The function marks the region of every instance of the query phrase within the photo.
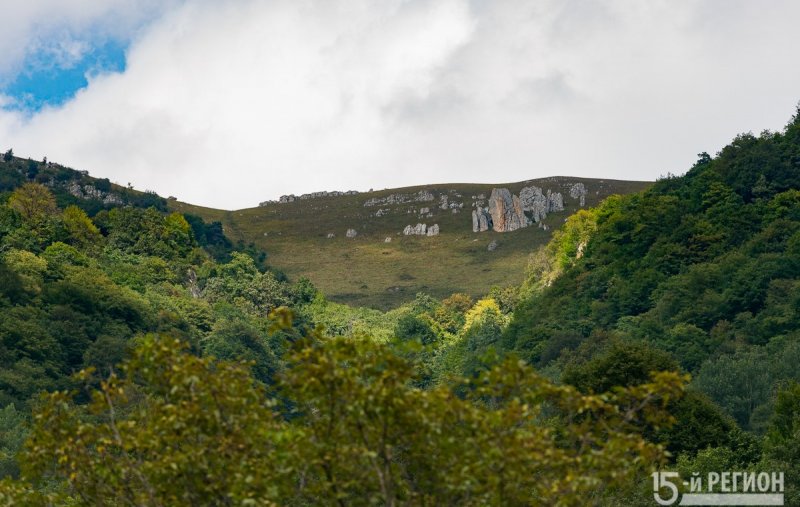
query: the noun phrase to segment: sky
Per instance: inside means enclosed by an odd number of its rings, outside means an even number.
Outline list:
[[[285,194],[329,190],[365,190],[444,182],[502,183],[556,175],[645,180],[686,172],[701,151],[715,153],[739,133],[782,129],[794,113],[800,97],[797,25],[800,3],[793,0],[535,0],[103,0],[0,0],[4,21],[0,36],[0,149],[14,148],[15,155],[54,161],[123,184],[206,206],[239,210]]]

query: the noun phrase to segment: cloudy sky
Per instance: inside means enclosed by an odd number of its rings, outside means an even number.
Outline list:
[[[789,0],[519,0],[0,0],[4,19],[0,37],[0,149],[13,148],[18,156],[49,159],[119,182],[200,204],[231,209],[249,207],[285,193],[391,187],[436,182],[509,182],[554,174],[627,179],[654,179],[666,172],[683,173],[703,150],[714,153],[739,132],[782,129],[800,101],[800,66],[797,62],[800,2]]]

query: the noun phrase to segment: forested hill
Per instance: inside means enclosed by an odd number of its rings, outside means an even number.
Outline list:
[[[614,337],[634,339],[671,353],[683,368],[695,374],[695,384],[735,416],[746,429],[763,427],[771,392],[778,380],[800,377],[800,215],[800,113],[781,131],[739,135],[713,158],[704,152],[686,176],[665,178],[643,193],[609,199],[591,211],[577,213],[549,246],[548,255],[539,255],[526,287],[527,295],[518,307],[503,340],[504,347],[541,366],[568,356],[589,355]]]
[[[647,505],[653,501],[649,472],[666,467],[688,474],[734,470],[786,472],[786,506],[800,503],[800,111],[782,132],[739,136],[713,158],[704,152],[685,176],[664,178],[642,192],[588,203],[562,222],[544,248],[528,242],[529,269],[522,287],[483,287],[478,299],[462,291],[441,299],[420,291],[410,302],[387,312],[332,303],[305,278],[292,283],[225,239],[220,226],[180,212],[157,197],[106,184],[58,166],[5,157],[0,172],[0,505],[156,505],[285,504],[529,505]]]

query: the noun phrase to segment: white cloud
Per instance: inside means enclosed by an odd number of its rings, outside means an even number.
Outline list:
[[[179,0],[31,0],[22,1],[2,0],[3,27],[0,31],[0,75],[6,75],[19,68],[27,57],[39,54],[43,57],[51,57],[53,65],[68,66],[78,60],[87,49],[90,39],[110,37],[126,40],[134,36],[141,26],[169,8],[178,4]]]
[[[552,0],[538,2],[458,0],[329,1],[249,0],[218,2],[198,0],[173,5],[133,39],[126,73],[93,77],[89,86],[64,106],[25,118],[14,113],[0,113],[0,138],[21,154],[44,156],[115,180],[201,204],[238,209],[281,194],[328,189],[363,189],[448,181],[503,182],[557,174],[643,179],[687,169],[699,151],[715,151],[738,132],[782,127],[800,96],[800,68],[794,65],[795,29],[800,3],[771,1],[758,5],[721,1],[667,2]],[[136,9],[117,15],[124,2],[92,12],[95,1],[78,2],[91,14],[71,23],[125,32],[153,13],[155,2],[141,1]]]

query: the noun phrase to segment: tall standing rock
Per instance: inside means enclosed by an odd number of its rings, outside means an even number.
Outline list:
[[[530,211],[534,222],[539,222],[546,218],[547,214],[550,210],[549,200],[543,193],[541,188],[534,186],[524,187],[520,192],[520,199],[524,211]]]
[[[518,196],[513,196],[507,188],[494,188],[489,199],[489,213],[491,216],[493,229],[498,232],[504,232],[513,231],[525,227],[530,224],[529,220],[524,213],[522,204]]]
[[[489,230],[492,226],[492,220],[487,208],[482,207],[478,205],[477,209],[472,211],[473,232],[483,232]]]
[[[548,208],[548,212],[556,212],[564,210],[563,202],[563,198],[562,194],[558,192],[552,193],[548,189],[547,196]]]

